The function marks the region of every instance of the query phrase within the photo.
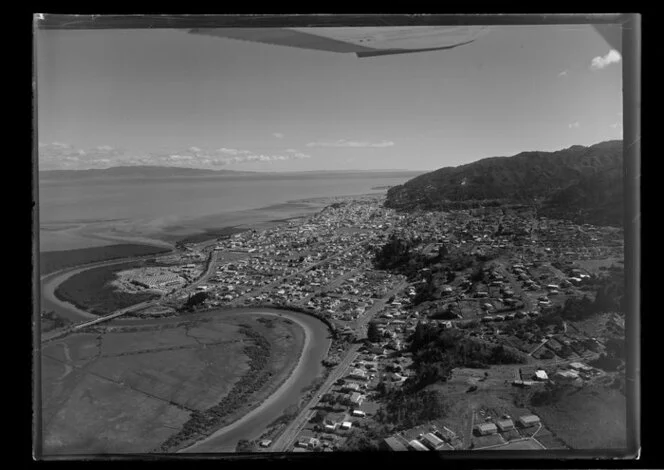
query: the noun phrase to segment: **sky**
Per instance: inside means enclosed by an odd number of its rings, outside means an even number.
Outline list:
[[[618,53],[590,25],[492,26],[489,33],[472,43],[448,50],[366,58],[348,54],[301,49],[189,34],[184,30],[38,30],[36,58],[39,162],[40,170],[102,168],[125,165],[162,165],[232,170],[281,171],[400,169],[424,171],[463,164],[493,156],[507,156],[530,150],[550,151],[622,138],[622,62]]]

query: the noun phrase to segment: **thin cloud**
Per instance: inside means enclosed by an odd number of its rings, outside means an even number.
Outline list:
[[[622,124],[621,122],[617,122],[615,123],[610,125],[610,127],[614,129],[618,129],[618,128],[622,129]]]
[[[558,75],[558,77],[563,77],[568,75],[568,70],[565,70],[561,71]]]
[[[39,160],[41,169],[79,169],[102,168],[113,166],[177,166],[200,167],[215,167],[254,162],[275,162],[311,158],[311,156],[295,149],[288,149],[282,154],[267,154],[257,153],[244,149],[222,148],[214,150],[208,150],[195,146],[190,147],[186,150],[170,152],[152,153],[144,155],[126,155],[124,151],[107,145],[98,146],[88,150],[78,149],[69,144],[56,142],[49,144],[39,144]]]
[[[384,140],[379,142],[357,141],[352,141],[341,139],[340,140],[328,142],[324,141],[320,142],[311,142],[307,144],[307,147],[326,147],[349,148],[382,148],[394,146],[394,142]]]
[[[568,128],[572,129],[574,128],[578,128],[580,127],[580,123],[577,121],[574,122],[569,124],[568,123]]]
[[[216,151],[217,152],[229,155],[235,155],[250,154],[251,152],[247,150],[242,150],[230,148],[221,148]]]
[[[282,139],[286,136],[282,133],[276,132],[272,134],[275,138],[280,139]]]
[[[604,56],[598,56],[592,59],[590,66],[590,70],[598,70],[603,69],[611,64],[615,63],[619,63],[621,60],[621,54],[616,50],[612,49]]]

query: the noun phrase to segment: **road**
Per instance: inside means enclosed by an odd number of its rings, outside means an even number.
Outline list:
[[[311,413],[313,408],[318,405],[320,398],[330,391],[335,382],[346,374],[350,366],[358,357],[358,351],[361,345],[356,343],[351,346],[340,363],[336,366],[311,400],[300,412],[297,416],[274,442],[269,450],[273,452],[284,452],[288,450],[294,442],[297,436],[301,430],[311,418]],[[383,297],[380,301],[375,304],[356,321],[355,330],[361,332],[360,337],[365,335],[364,327],[371,319],[382,307],[390,297],[404,289],[408,284],[405,280]]]
[[[352,362],[357,358],[360,344],[353,344],[349,349],[344,359],[335,367],[317,393],[310,401],[300,412],[293,422],[291,422],[278,438],[274,441],[269,451],[272,452],[284,452],[288,450],[295,440],[300,431],[306,424],[309,420],[312,409],[317,406],[322,396],[329,392],[334,383],[340,378],[344,376]]]
[[[162,294],[159,298],[139,303],[116,311],[110,314],[91,320],[78,323],[73,326],[63,330],[53,331],[46,334],[42,335],[42,341],[48,341],[65,335],[72,331],[76,331],[81,329],[87,327],[114,319],[133,311],[150,307],[159,303],[166,297]],[[206,272],[197,280],[183,289],[183,292],[193,289],[197,286],[206,281],[211,274],[216,264],[216,253],[211,250],[208,266]],[[104,265],[118,264],[125,261],[113,261],[111,262],[104,262],[86,267],[86,269]]]
[[[365,328],[370,321],[386,304],[390,297],[400,292],[408,286],[408,281],[403,281],[391,290],[362,315],[358,318],[353,326],[359,337],[360,338],[366,337],[366,332]]]
[[[505,276],[508,280],[514,292],[516,298],[521,298],[524,304],[524,310],[532,310],[532,305],[530,297],[524,292],[519,281],[515,277],[511,270],[507,266],[503,266],[503,272]]]
[[[259,295],[264,291],[272,288],[284,282],[289,279],[318,266],[345,254],[353,250],[366,243],[367,242],[363,241],[350,246],[349,248],[334,255],[330,256],[310,265],[308,265],[286,276],[278,278],[274,281],[268,284],[241,295],[232,300],[229,304],[232,305],[238,304],[242,299]]]

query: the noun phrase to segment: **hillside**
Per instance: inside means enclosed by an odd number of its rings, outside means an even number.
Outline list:
[[[588,217],[599,220],[610,220],[612,224],[622,224],[622,140],[604,142],[588,147],[578,145],[555,152],[523,152],[511,157],[493,157],[457,167],[447,167],[418,176],[401,185],[388,189],[386,206],[402,210],[419,209],[440,209],[450,206],[457,206],[461,203],[472,204],[482,201],[540,201],[542,212],[563,217]]]

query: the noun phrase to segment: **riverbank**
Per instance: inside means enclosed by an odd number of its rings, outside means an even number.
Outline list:
[[[224,445],[217,442],[224,436],[237,429],[283,398],[296,381],[298,373],[305,362],[305,354],[310,350],[313,333],[307,323],[300,321],[297,317],[284,312],[274,312],[252,309],[246,313],[257,313],[282,318],[286,318],[298,324],[304,332],[304,341],[297,355],[297,360],[290,369],[259,392],[258,396],[253,396],[252,401],[255,407],[247,412],[239,412],[234,416],[229,417],[227,424],[210,435],[185,448],[177,451],[186,453],[193,452],[204,452],[235,451],[234,447],[230,450],[231,443]],[[245,439],[252,438],[248,435]]]
[[[210,312],[166,319],[113,322],[104,327],[78,333],[43,346],[44,439],[50,452],[83,454],[108,453],[147,453],[177,435],[189,424],[203,425],[214,416],[229,412],[246,414],[248,406],[272,394],[300,364],[306,336],[310,338],[306,350],[315,353],[312,343],[323,338],[325,328],[308,317],[238,309],[231,313]],[[268,415],[263,419],[271,420],[273,410],[268,407],[259,413]],[[62,369],[79,368],[81,373],[65,374]],[[244,433],[243,422],[235,432]],[[266,378],[268,382],[253,380],[259,376]],[[270,347],[269,355],[263,354],[265,347]],[[259,382],[262,387],[251,390]],[[99,440],[92,436],[105,436]]]

